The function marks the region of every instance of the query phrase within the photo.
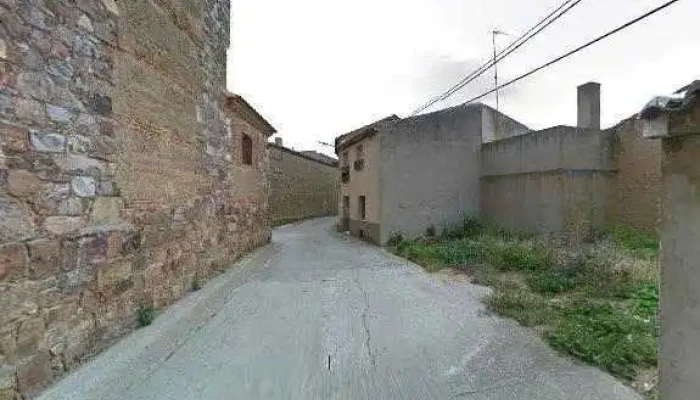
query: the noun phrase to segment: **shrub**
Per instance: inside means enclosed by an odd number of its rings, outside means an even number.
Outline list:
[[[485,224],[477,218],[466,215],[462,215],[460,223],[444,228],[441,236],[445,239],[455,239],[474,238],[485,233]]]
[[[154,320],[156,316],[156,310],[152,307],[143,307],[138,310],[137,314],[137,318],[138,326],[141,327],[149,326]]]
[[[434,225],[431,225],[427,227],[426,232],[426,237],[431,238],[437,237],[436,236],[436,229]]]
[[[387,242],[387,245],[393,247],[398,247],[404,242],[404,238],[402,233],[398,232],[400,233],[392,233],[389,238]]]

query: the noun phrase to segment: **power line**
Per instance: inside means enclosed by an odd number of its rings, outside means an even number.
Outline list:
[[[585,44],[558,57],[540,66],[505,83],[493,89],[471,99],[463,104],[468,104],[480,99],[496,91],[506,87],[523,79],[564,59],[587,48],[649,17],[667,8],[681,0],[671,0],[656,8],[636,18],[609,32],[590,41]]]
[[[493,60],[490,60],[465,77],[445,92],[414,111],[411,115],[416,115],[434,104],[447,98],[484,73],[498,62],[512,53],[549,26],[581,2],[583,0],[567,0],[551,12],[499,53]]]

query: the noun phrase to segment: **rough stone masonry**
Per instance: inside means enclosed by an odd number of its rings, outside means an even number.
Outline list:
[[[269,240],[264,172],[267,164],[263,140],[255,140],[253,171],[242,172],[241,153],[224,106],[226,52],[229,46],[230,0],[0,0],[0,400],[27,398],[134,327],[139,308],[162,308],[182,296],[198,280],[205,280],[219,268],[250,249]],[[252,185],[235,182],[240,177],[256,182]]]

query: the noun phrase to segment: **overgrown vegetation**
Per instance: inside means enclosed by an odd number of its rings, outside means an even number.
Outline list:
[[[151,307],[143,307],[138,310],[137,315],[137,321],[140,328],[148,326],[152,324],[155,319],[157,314],[155,309]]]
[[[494,287],[494,292],[486,301],[490,310],[514,319],[525,326],[537,327],[553,347],[604,369],[631,383],[639,372],[657,366],[658,312],[658,243],[653,236],[627,229],[615,229],[606,233],[593,243],[572,247],[560,245],[530,236],[514,234],[474,218],[465,217],[459,225],[443,227],[439,235],[408,241],[399,234],[393,235],[389,244],[396,253],[421,265],[431,272],[450,267],[463,271],[473,277],[473,282]]]

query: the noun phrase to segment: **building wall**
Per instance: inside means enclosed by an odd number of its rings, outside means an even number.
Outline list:
[[[381,242],[385,243],[393,233],[401,233],[409,238],[425,234],[428,227],[433,226],[439,231],[444,225],[459,221],[461,214],[479,214],[480,187],[479,183],[480,167],[479,147],[481,142],[482,110],[480,105],[456,107],[395,122],[381,134]]]
[[[336,165],[330,165],[319,161],[281,146],[269,143],[268,148],[270,164],[268,175],[270,186],[269,209],[272,222],[276,224],[315,217],[335,215],[337,211],[339,184],[339,173]]]
[[[346,228],[355,236],[362,237],[374,243],[380,243],[380,225],[381,195],[379,175],[380,171],[380,139],[378,135],[373,135],[347,148],[341,149],[339,164],[342,169],[344,165],[344,153],[347,152],[348,156],[347,160],[348,164],[350,180],[345,183],[341,182],[339,204],[338,209],[340,213],[340,223],[341,229]],[[347,222],[343,213],[343,196],[349,196],[349,206]],[[365,219],[360,214],[360,196],[365,196]],[[361,170],[356,170],[353,165],[359,159],[363,160],[363,166]],[[359,146],[362,146],[362,155],[360,156],[357,151]]]
[[[482,186],[481,211],[484,217],[512,230],[560,235],[580,240],[604,227],[605,221],[607,195],[611,177],[614,173],[612,163],[611,134],[593,130],[585,130],[561,126],[485,144],[482,148]]]
[[[528,127],[488,106],[484,105],[482,109],[482,141],[486,143],[507,138],[509,137],[522,135],[531,131]]]
[[[616,171],[611,183],[608,201],[607,225],[611,227],[618,226],[624,226],[652,233],[656,232],[660,214],[661,174],[661,159],[662,155],[661,142],[649,140],[643,137],[640,121],[635,118],[629,118],[609,130],[614,136],[613,145],[613,167]]]
[[[255,171],[242,169],[223,103],[230,13],[228,0],[140,0],[28,1],[0,0],[0,226],[0,399],[7,400],[19,393],[26,398],[133,328],[139,308],[163,308],[191,289],[195,279],[204,280],[243,253],[268,240],[270,233],[260,196],[265,158],[256,158]],[[256,154],[264,154],[263,139],[256,138]]]
[[[662,180],[662,208],[660,228],[661,244],[660,262],[661,266],[660,316],[661,320],[660,349],[660,398],[671,400],[696,398],[700,388],[700,290],[700,273],[698,267],[700,260],[700,162],[700,103],[696,98],[694,106],[685,111],[671,114],[669,126],[670,137],[663,139]]]

